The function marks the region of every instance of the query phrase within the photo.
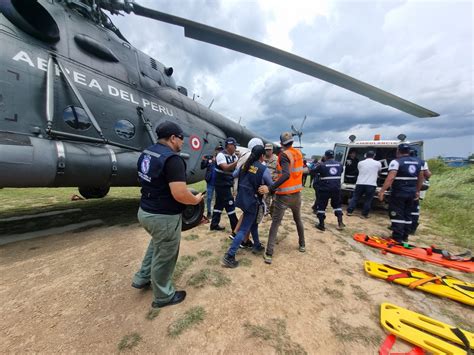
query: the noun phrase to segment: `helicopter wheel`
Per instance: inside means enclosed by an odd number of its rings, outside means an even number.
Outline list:
[[[205,209],[204,199],[197,205],[187,205],[185,209],[182,213],[182,232],[193,228],[199,225],[202,219]],[[198,194],[198,191],[191,189],[191,191],[194,195]]]
[[[110,189],[109,185],[106,187],[79,187],[78,189],[80,194],[86,199],[101,198],[105,197],[108,193]]]

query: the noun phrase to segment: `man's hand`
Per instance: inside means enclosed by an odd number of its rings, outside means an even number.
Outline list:
[[[194,196],[196,201],[194,204],[195,205],[199,204],[203,199],[204,198],[203,193],[198,193],[198,194]]]
[[[262,195],[269,193],[269,189],[268,186],[264,185],[261,185],[258,189],[258,193]]]
[[[380,191],[378,195],[378,198],[380,202],[383,202],[384,200],[384,191]]]
[[[415,197],[414,201],[415,199],[415,201],[419,200],[420,196],[420,192],[418,191],[417,190]]]

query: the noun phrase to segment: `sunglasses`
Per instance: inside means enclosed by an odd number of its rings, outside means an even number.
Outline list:
[[[180,139],[180,140],[184,140],[184,136],[182,135],[176,135],[174,136]]]

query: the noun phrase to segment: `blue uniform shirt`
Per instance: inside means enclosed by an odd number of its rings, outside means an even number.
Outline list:
[[[340,190],[341,186],[341,177],[343,169],[342,164],[335,160],[331,159],[317,165],[314,171],[316,175],[319,175],[319,179],[315,180],[315,186],[317,182],[318,191],[323,191],[332,192]]]
[[[401,158],[391,161],[388,170],[391,171],[397,171],[397,174],[392,185],[391,190],[391,195],[397,197],[395,196],[406,197],[415,197],[416,193],[417,185],[418,178],[423,164],[421,159],[414,157],[406,156],[401,157]]]

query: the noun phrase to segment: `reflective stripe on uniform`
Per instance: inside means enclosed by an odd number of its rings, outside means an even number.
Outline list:
[[[325,214],[325,211],[321,211],[319,210],[318,209],[317,214]]]
[[[419,178],[417,177],[395,177],[395,180],[416,180]]]
[[[418,212],[412,212],[411,215],[419,216],[421,214]]]
[[[337,179],[341,179],[341,177],[339,176],[332,176],[328,177],[321,177],[320,180],[326,180]]]
[[[302,184],[299,184],[299,185],[287,187],[285,188],[277,188],[276,192],[277,191],[282,192],[286,192],[295,190],[300,189],[302,188]]]
[[[149,150],[144,150],[143,153],[153,156],[157,158],[160,158],[161,156],[160,154]]]
[[[304,170],[304,167],[300,167],[298,168],[294,168],[290,169],[290,172],[299,172]]]
[[[222,213],[222,210],[213,209],[213,213]]]
[[[404,224],[412,224],[412,222],[410,221],[401,220],[391,219],[392,224],[393,223]]]
[[[337,208],[335,209],[333,210],[335,211],[342,211],[342,208]]]
[[[236,213],[235,209],[229,212],[227,212],[227,215],[231,215]]]

